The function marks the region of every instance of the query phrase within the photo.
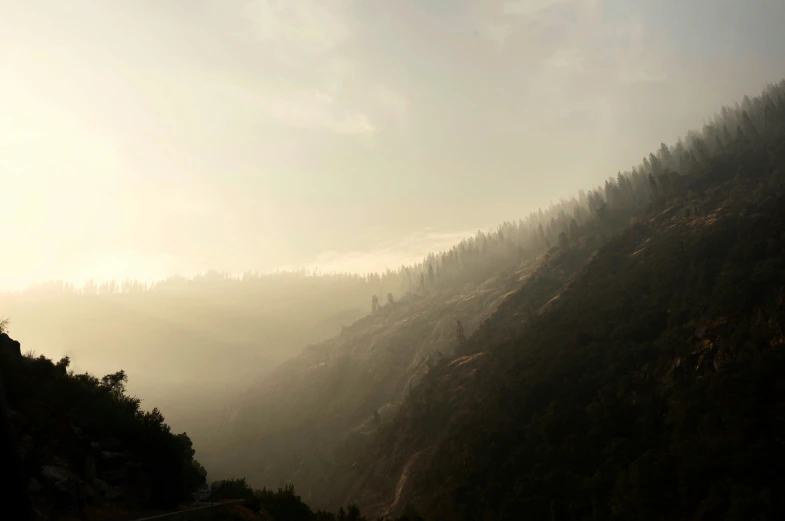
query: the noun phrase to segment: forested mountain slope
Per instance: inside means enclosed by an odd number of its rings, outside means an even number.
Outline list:
[[[228,383],[236,390],[245,378],[259,378],[228,410],[210,409],[192,394],[186,397],[207,427],[200,432],[200,458],[217,477],[245,476],[254,487],[277,487],[291,481],[312,507],[332,509],[356,502],[368,517],[420,514],[427,520],[522,519],[779,519],[785,512],[785,482],[778,472],[785,462],[785,363],[781,351],[785,324],[785,82],[720,114],[672,147],[663,145],[637,166],[608,180],[605,185],[468,240],[419,264],[380,275],[295,278],[294,285],[256,276],[240,280],[218,275],[170,281],[155,289],[60,291],[61,295],[16,295],[15,305],[57,307],[58,325],[76,345],[120,343],[150,367],[182,369],[207,394]],[[189,437],[172,435],[159,412],[142,412],[139,400],[124,394],[124,373],[109,374],[104,380],[69,372],[67,358],[56,365],[44,358],[20,357],[18,346],[2,365],[18,434],[33,447],[26,462],[28,475],[45,482],[42,506],[77,506],[88,491],[98,503],[121,492],[134,504],[172,505],[198,480]],[[374,295],[374,312],[341,329],[336,337],[309,347],[271,371],[253,344],[280,353],[291,353],[293,338],[311,338],[351,321],[355,304]],[[114,445],[118,437],[124,478],[113,484]],[[52,430],[67,442],[50,446],[45,441]],[[75,484],[102,481],[90,490]],[[274,332],[287,330],[286,342]]]
[[[769,127],[769,138],[747,139],[742,132],[691,174],[679,176],[676,188],[654,178],[647,215],[607,242],[546,305],[533,312],[525,302],[526,285],[489,319],[487,336],[476,332],[454,357],[433,368],[355,468],[358,480],[373,476],[361,486],[361,504],[380,513],[399,512],[408,505],[430,519],[777,519],[785,513],[785,480],[778,471],[785,462],[785,233],[785,144],[781,125]],[[544,261],[548,266],[560,262],[559,257]]]
[[[246,399],[237,410],[230,439],[241,440],[226,464],[240,467],[258,485],[293,479],[306,499],[318,506],[358,501],[368,514],[399,514],[411,506],[429,519],[743,519],[782,512],[783,482],[773,471],[783,463],[783,384],[780,345],[782,338],[785,156],[785,89],[782,83],[732,109],[726,108],[703,129],[672,147],[663,146],[637,166],[580,198],[584,203],[560,206],[550,220],[535,218],[518,228],[527,241],[511,262],[466,275],[460,281],[420,291],[356,323],[337,338],[307,350]],[[460,251],[453,265],[449,253],[438,259],[441,273],[463,274]],[[455,320],[462,320],[469,338],[464,344],[456,336]],[[505,244],[511,234],[501,231],[493,244]],[[445,355],[422,364],[423,357],[438,351]]]
[[[782,350],[785,304],[783,300],[785,257],[785,200],[781,195],[752,200],[739,194],[754,189],[753,183],[731,181],[699,215],[687,215],[683,206],[672,207],[608,243],[555,301],[529,322],[521,334],[471,338],[464,355],[433,369],[393,422],[382,429],[379,446],[367,456],[364,465],[376,467],[387,458],[401,489],[369,487],[364,503],[371,506],[381,498],[399,508],[411,502],[430,519],[519,519],[522,514],[539,518],[574,519],[715,519],[749,519],[761,513],[782,513],[785,482],[776,472],[785,460],[783,408],[785,404],[785,361]],[[507,309],[490,319],[503,325],[517,318]],[[405,454],[420,454],[414,461]]]
[[[374,313],[345,328],[339,336],[322,344],[308,348],[298,357],[284,364],[243,397],[222,436],[226,444],[208,464],[218,473],[246,475],[251,483],[273,485],[293,481],[307,501],[324,492],[328,460],[332,450],[343,441],[364,439],[376,429],[375,420],[390,419],[394,414],[400,397],[417,384],[429,367],[456,347],[456,320],[462,320],[467,333],[496,308],[506,292],[518,287],[520,273],[512,272],[484,286],[469,286],[462,290],[449,293],[410,294],[399,301],[387,304]]]

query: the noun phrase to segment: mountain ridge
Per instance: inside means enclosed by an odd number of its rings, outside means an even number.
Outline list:
[[[588,372],[599,383],[604,366],[624,380],[652,386],[650,374],[641,380],[633,366],[659,367],[657,374],[674,374],[674,360],[694,360],[700,367],[709,357],[683,347],[685,331],[716,330],[707,302],[721,302],[710,295],[735,291],[739,320],[749,320],[753,304],[741,297],[762,291],[758,286],[720,274],[743,269],[745,248],[751,256],[762,248],[739,239],[742,230],[775,232],[785,169],[785,84],[779,84],[708,123],[701,133],[690,133],[672,149],[664,145],[635,168],[582,197],[586,205],[575,206],[573,218],[563,212],[544,233],[543,226],[533,228],[529,243],[538,245],[469,278],[460,286],[423,286],[408,299],[429,304],[426,312],[412,305],[405,328],[390,336],[390,349],[402,353],[396,363],[410,370],[387,381],[362,380],[350,371],[365,372],[371,366],[360,362],[378,341],[375,321],[395,312],[383,309],[347,329],[362,329],[370,338],[344,345],[344,366],[330,363],[328,355],[341,340],[334,339],[311,348],[292,366],[332,368],[332,376],[292,383],[284,366],[276,382],[292,385],[267,388],[277,405],[268,408],[263,397],[245,407],[247,416],[276,425],[275,429],[247,427],[245,439],[257,447],[243,452],[246,466],[266,460],[268,467],[254,478],[304,482],[305,498],[320,506],[355,501],[372,515],[398,515],[414,507],[428,519],[514,519],[525,511],[535,518],[627,518],[632,510],[607,482],[589,499],[570,489],[583,504],[562,509],[556,496],[537,497],[542,475],[527,484],[534,497],[509,499],[511,479],[486,492],[477,480],[506,465],[495,448],[492,456],[482,455],[500,442],[455,446],[459,439],[471,440],[492,426],[510,422],[500,413],[478,424],[492,410],[504,410],[524,422],[547,423],[554,414],[554,382],[541,381],[528,365],[552,372],[560,365],[544,347],[522,351],[512,346],[541,342],[550,335],[566,363],[579,364],[565,346],[596,346],[585,353]],[[464,318],[453,302],[460,299],[460,288],[479,297],[483,287],[496,297],[494,303],[465,322],[468,341],[460,343],[454,329],[432,327],[441,319],[445,325]],[[554,381],[576,387],[569,400],[600,391],[582,382],[582,374],[572,367],[553,374]],[[644,439],[660,445],[680,427],[677,420],[665,427],[657,419],[643,415],[658,430]],[[457,464],[471,469],[480,456],[497,464],[476,471],[472,481],[456,484],[464,473]],[[614,347],[617,358],[603,359],[600,337],[624,343],[630,350]],[[765,276],[769,280],[782,260],[777,251],[782,237],[776,236]],[[433,340],[425,366],[413,364],[418,352],[410,346]],[[615,472],[640,473],[632,460],[625,456]],[[587,413],[572,409],[562,422],[585,421]],[[598,316],[596,324],[583,324],[572,316],[577,312]],[[520,450],[501,427],[494,429],[511,451]],[[692,491],[694,502],[719,501],[715,495]],[[683,348],[683,356],[660,359],[655,344],[673,354]],[[687,517],[690,502],[683,498],[673,514]],[[346,386],[332,400],[333,385],[364,381],[366,385]],[[663,398],[649,389],[646,396],[662,410]],[[698,388],[682,381],[677,388],[687,396]],[[686,302],[668,302],[662,291],[672,291]],[[289,410],[299,417],[293,426],[285,424]],[[626,407],[623,390],[618,392],[618,407]],[[630,276],[628,288],[613,277]],[[431,319],[427,327],[417,322],[424,314]],[[639,495],[635,484],[618,484]],[[498,243],[505,244],[508,237],[500,229]],[[273,443],[276,436],[296,448]],[[303,413],[303,403],[310,403],[310,413]],[[513,393],[521,395],[520,401],[510,401]],[[412,390],[400,383],[414,381]],[[726,129],[736,127],[735,138]]]

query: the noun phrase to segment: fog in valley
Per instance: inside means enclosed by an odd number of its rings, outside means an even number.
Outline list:
[[[414,474],[441,426],[422,396],[448,396],[433,389],[456,389],[442,404],[445,409],[477,397],[464,380],[493,373],[470,370],[488,351],[472,345],[502,345],[556,304],[598,248],[688,191],[686,180],[750,142],[775,142],[785,72],[785,4],[772,0],[663,0],[372,1],[262,0],[0,2],[0,238],[0,317],[28,355],[70,360],[70,370],[99,376],[125,370],[128,393],[161,410],[173,431],[187,432],[210,480],[243,476],[256,488],[296,483],[305,499],[328,509],[351,499],[380,512],[402,512],[409,468]],[[399,423],[422,414],[419,439]],[[700,215],[700,205],[679,202],[688,216]],[[427,383],[426,374],[440,370],[447,376]]]

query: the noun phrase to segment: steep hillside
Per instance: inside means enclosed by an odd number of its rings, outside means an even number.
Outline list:
[[[534,314],[523,303],[530,291],[525,284],[488,321],[489,336],[476,333],[456,356],[433,368],[355,467],[360,502],[370,513],[397,513],[409,505],[429,519],[776,519],[785,514],[785,481],[777,470],[785,463],[785,351],[785,140],[767,147],[740,140],[730,150],[713,158],[701,174],[681,178],[681,188],[670,197],[654,198],[647,216],[611,240]],[[545,261],[555,269],[558,258]]]
[[[375,441],[380,426],[395,417],[402,401],[416,389],[427,372],[454,355],[462,342],[458,332],[458,321],[466,336],[479,329],[481,335],[489,335],[487,318],[500,307],[509,307],[513,298],[526,317],[547,304],[589,258],[597,243],[595,236],[575,237],[575,245],[568,252],[555,247],[545,256],[550,262],[523,254],[513,263],[499,263],[496,272],[479,277],[480,281],[437,287],[417,293],[409,293],[403,299],[386,304],[377,311],[347,327],[334,339],[306,348],[302,355],[284,364],[243,397],[233,410],[226,430],[217,437],[226,443],[210,454],[204,463],[219,475],[243,474],[256,485],[275,486],[294,481],[308,503],[320,508],[333,508],[355,500],[366,479],[355,475],[357,456]],[[518,291],[523,283],[527,292]]]
[[[229,438],[238,442],[223,450],[225,465],[243,470],[255,484],[270,485],[293,479],[310,503],[329,507],[356,500],[368,514],[398,515],[413,507],[429,519],[745,519],[782,513],[783,482],[773,474],[782,459],[781,320],[785,239],[782,235],[785,176],[785,84],[780,84],[718,117],[671,148],[664,145],[637,166],[590,193],[568,215],[561,210],[548,227],[532,227],[528,247],[510,267],[463,276],[461,284],[444,285],[409,296],[352,325],[337,338],[306,350],[245,398],[235,412]],[[455,320],[462,320],[468,341],[459,340]]]
[[[461,320],[467,333],[496,308],[507,292],[517,287],[524,269],[503,275],[483,285],[472,286],[450,293],[409,294],[398,302],[388,303],[376,312],[357,321],[332,340],[307,348],[302,355],[286,363],[242,398],[223,437],[228,444],[217,452],[216,459],[205,462],[218,473],[246,475],[250,482],[275,486],[289,481],[295,482],[307,501],[318,506],[329,503],[322,495],[325,491],[326,466],[335,448],[349,441],[362,444],[375,429],[374,417],[384,420],[393,417],[401,396],[417,385],[427,368],[456,347],[456,321]]]

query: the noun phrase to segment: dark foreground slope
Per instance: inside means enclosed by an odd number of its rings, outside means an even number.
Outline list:
[[[87,374],[68,372],[69,359],[55,363],[44,357],[21,356],[19,344],[0,331],[0,374],[5,393],[5,404],[11,435],[18,457],[22,484],[35,508],[35,519],[111,519],[124,513],[167,511],[190,499],[192,491],[205,481],[203,469],[193,460],[194,451],[187,434],[173,434],[158,409],[142,411],[139,400],[124,393],[125,375],[122,371],[99,379]]]
[[[378,513],[399,512],[409,505],[431,520],[522,519],[782,519],[785,513],[785,349],[785,140],[763,144],[739,139],[693,175],[680,176],[680,188],[665,198],[654,187],[648,215],[608,242],[548,303],[533,314],[515,301],[526,296],[525,286],[488,320],[489,335],[475,334],[455,357],[433,368],[390,423],[382,427],[377,444],[355,468],[374,476],[361,487],[361,505]]]
[[[26,350],[44,352],[55,359],[68,355],[73,358],[76,370],[104,374],[122,366],[133,377],[128,390],[167,411],[167,419],[174,427],[191,433],[202,454],[207,455],[225,404],[243,390],[247,381],[258,378],[266,371],[298,352],[307,343],[326,339],[339,332],[342,324],[348,324],[363,315],[357,308],[365,308],[372,292],[383,286],[358,277],[337,275],[317,277],[288,273],[259,276],[247,275],[240,279],[216,273],[209,273],[192,279],[174,278],[147,287],[127,282],[119,291],[118,285],[88,286],[79,290],[66,286],[53,284],[11,294],[0,293],[0,315],[12,318],[14,337],[24,344]]]

